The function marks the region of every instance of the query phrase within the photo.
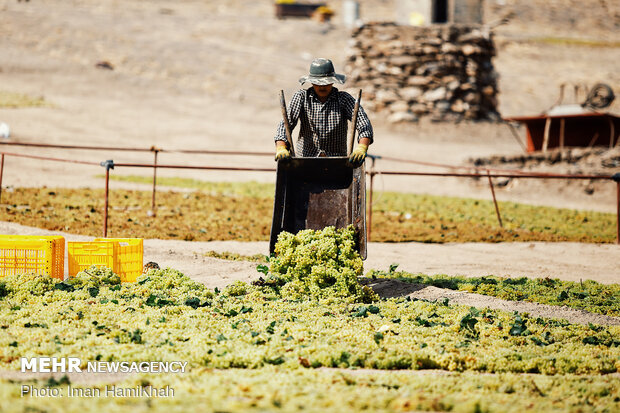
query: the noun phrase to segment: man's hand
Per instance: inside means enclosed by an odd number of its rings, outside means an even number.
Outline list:
[[[277,147],[275,156],[275,160],[278,161],[286,159],[290,159],[291,157],[290,153],[286,146],[282,145]]]
[[[362,144],[358,144],[357,146],[352,152],[349,158],[349,160],[352,164],[357,165],[361,165],[364,161],[367,153],[368,147],[368,145]]]

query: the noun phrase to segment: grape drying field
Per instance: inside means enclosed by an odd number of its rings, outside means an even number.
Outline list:
[[[182,374],[135,373],[113,377],[96,377],[85,383],[79,374],[51,378],[5,377],[0,384],[0,410],[5,411],[186,411],[192,409],[233,412],[258,411],[498,411],[616,411],[620,406],[620,326],[581,324],[503,311],[454,305],[447,300],[431,301],[403,297],[384,299],[356,281],[363,273],[362,262],[354,249],[354,230],[304,231],[295,236],[284,233],[279,239],[276,256],[256,266],[262,277],[250,284],[235,282],[222,290],[212,290],[173,269],[151,269],[134,283],[123,283],[109,270],[92,268],[66,281],[31,275],[5,277],[0,283],[1,370],[19,371],[20,357],[77,357],[85,361],[187,361],[188,371]],[[67,397],[50,398],[20,397],[23,385],[54,388],[65,393],[70,389],[117,388],[174,389],[174,397]],[[615,313],[618,307],[616,286],[589,285],[603,295],[611,293],[611,308],[596,302],[594,311]],[[375,277],[405,276],[395,272],[375,273]],[[527,286],[529,293],[543,291],[544,286]],[[576,295],[574,287],[563,285],[568,294]]]
[[[269,234],[273,174],[158,170],[158,185],[185,188],[188,192],[159,191],[157,217],[151,217],[150,171],[137,178],[118,165],[112,175],[110,236],[141,236],[150,247],[160,241],[156,262],[176,261],[172,269],[152,270],[130,285],[106,270],[91,269],[63,282],[25,274],[0,279],[0,412],[365,412],[453,411],[458,412],[620,412],[619,293],[615,239],[616,185],[511,182],[496,188],[505,229],[498,229],[488,187],[460,180],[376,179],[373,232],[382,264],[365,269],[350,248],[350,235],[323,234],[283,240],[281,256],[268,260],[222,254],[253,274],[236,283],[232,268],[204,258],[193,244],[212,240],[265,241]],[[174,149],[273,151],[272,137],[280,117],[277,90],[292,96],[313,55],[331,57],[341,72],[349,33],[338,21],[326,26],[310,20],[274,18],[272,2],[229,0],[225,2],[117,0],[2,1],[0,119],[9,124],[15,142],[127,147],[164,147],[161,163],[188,164],[188,158]],[[548,0],[485,1],[485,18],[490,22],[514,15],[496,29],[500,111],[503,116],[538,114],[555,102],[560,84],[604,81],[617,90],[620,83],[613,3]],[[96,165],[47,162],[8,155],[4,167],[0,226],[23,224],[11,233],[65,232],[81,240],[101,233],[104,180],[99,162],[151,163],[152,152],[64,152],[11,147],[16,153],[91,161]],[[522,150],[505,125],[480,123],[389,125],[372,115],[377,138],[371,153],[400,158],[406,153],[426,162],[460,165],[468,158],[512,153]],[[19,374],[20,357],[77,357],[86,362],[180,361],[188,364],[183,374],[123,373]],[[407,294],[389,299],[368,288],[394,281],[420,292],[441,289],[557,309],[558,319],[526,311],[490,309],[485,305],[458,305],[459,300]],[[231,159],[212,156],[190,160],[216,166],[274,167],[273,157]],[[364,0],[362,18],[394,20],[394,0]],[[138,397],[105,393],[111,385],[119,389],[174,389],[174,397]],[[558,318],[566,309],[615,320],[606,324]],[[223,181],[257,179],[242,187],[194,185],[196,180]],[[21,397],[23,387],[61,393],[63,397]],[[402,163],[380,160],[380,170],[403,169]],[[464,274],[470,278],[418,274],[414,272]],[[409,249],[401,241],[424,241]],[[417,191],[414,197],[387,191]],[[372,282],[357,284],[363,274]],[[455,247],[454,241],[477,243]],[[332,1],[339,19],[341,5]],[[557,208],[531,208],[527,203]],[[99,389],[104,397],[88,396]]]

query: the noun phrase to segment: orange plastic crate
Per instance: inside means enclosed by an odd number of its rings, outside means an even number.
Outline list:
[[[65,241],[63,236],[56,236],[17,235],[0,235],[0,276],[28,273],[45,274],[60,280],[64,279],[64,261]]]
[[[91,242],[68,242],[69,276],[75,276],[77,273],[94,265],[98,267],[106,267],[112,269],[114,273],[118,274],[123,282],[134,282],[142,272],[143,260],[143,240],[135,238],[97,238]]]

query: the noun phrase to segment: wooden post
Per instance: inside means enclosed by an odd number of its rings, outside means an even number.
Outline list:
[[[545,125],[543,140],[542,151],[546,152],[548,148],[550,129],[551,123],[551,118],[547,117]]]
[[[286,106],[284,94],[284,90],[280,90],[280,101],[283,119],[286,136],[289,147],[290,152],[292,157],[295,157],[295,152],[292,137]]]
[[[492,194],[493,201],[495,208],[496,214],[500,227],[503,228],[503,225],[500,213],[497,202],[493,185],[490,173],[490,172],[487,168],[487,174],[490,187]]]
[[[614,122],[612,118],[608,116],[608,120],[610,129],[610,140],[609,149],[612,149],[614,146],[615,133]]]
[[[355,135],[359,108],[362,94],[362,90],[360,88],[358,95],[354,108],[352,115],[352,119],[351,130],[349,133],[349,150],[348,154],[350,155],[353,151]],[[371,176],[371,183],[372,181],[372,174]]]

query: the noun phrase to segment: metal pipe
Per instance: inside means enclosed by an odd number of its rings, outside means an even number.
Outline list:
[[[494,177],[523,178],[569,179],[602,179],[604,180],[611,179],[611,175],[577,175],[563,174],[541,173],[534,174],[528,173],[496,173],[491,176]],[[236,167],[201,166],[179,165],[163,165],[159,164],[157,168],[178,169],[217,170],[240,171],[275,172],[276,168],[258,168]],[[379,171],[379,173],[386,175],[433,176],[468,177],[486,177],[486,174],[470,173],[443,173],[421,172],[395,171]],[[121,163],[115,163],[114,166],[125,167],[143,167],[152,168],[153,164]]]
[[[220,151],[182,150],[171,150],[157,149],[161,152],[171,152],[201,154],[232,155],[258,155],[273,156],[272,152],[254,152]],[[26,146],[36,146],[56,148],[97,149],[149,151],[153,150],[149,149],[75,146],[62,145],[32,144],[13,142],[0,142],[0,145],[8,145],[12,144]],[[179,165],[158,165],[158,168],[222,170],[259,171],[270,172],[274,172],[276,168],[239,168],[217,167],[206,167]],[[582,176],[566,175],[544,174],[529,174],[516,171],[520,175],[512,175],[496,174],[495,177],[554,177],[572,179],[607,179],[610,177],[604,176]],[[385,156],[377,157],[382,159],[421,165],[440,167],[455,169],[471,169],[473,167],[432,163]],[[0,152],[7,155],[36,159],[91,165],[97,165],[97,162],[92,162],[14,153],[6,152]],[[404,172],[402,173],[389,171],[380,173],[389,174],[444,176],[482,177],[487,175],[457,174],[440,174],[424,173],[424,174]],[[152,168],[153,164],[116,164],[117,166],[138,167],[147,167]],[[503,173],[504,169],[487,168],[488,170]]]
[[[37,143],[15,142],[0,142],[0,145],[48,148],[65,149],[94,150],[126,151],[141,152],[150,152],[153,150],[149,148],[114,147],[106,146],[63,145],[47,144]],[[273,156],[273,153],[269,152],[255,152],[225,151],[203,150],[189,150],[175,149],[167,150],[159,148],[158,151],[166,152],[200,154],[213,155],[232,155],[263,156]]]
[[[152,196],[152,204],[151,208],[152,216],[155,217],[156,215],[156,189],[157,167],[157,160],[159,149],[154,147],[152,149],[154,153],[153,174]]]
[[[114,164],[113,160],[107,160],[100,163],[100,165],[106,169],[105,188],[105,205],[104,210],[103,237],[107,237],[108,218],[109,196],[109,171],[114,168]]]
[[[109,168],[106,168],[105,189],[105,203],[104,212],[103,233],[103,238],[107,237],[108,212],[109,198],[108,196],[109,192]]]
[[[525,178],[569,179],[587,179],[604,180],[613,178],[609,175],[580,175],[541,173],[536,174],[521,172],[517,172],[513,173],[494,173],[492,177]],[[213,170],[238,171],[275,172],[275,168],[224,167],[214,166],[169,165],[157,165],[157,168],[174,169]],[[456,173],[452,172],[444,173],[420,172],[396,171],[381,171],[380,173],[386,175],[432,176],[469,177],[485,177],[487,174],[467,173]],[[91,162],[29,155],[4,152],[0,152],[0,154],[36,159],[92,165],[99,165],[95,162]],[[128,167],[138,167],[153,168],[153,164],[125,163],[116,163],[115,166]],[[492,169],[495,171],[502,171],[499,169]],[[386,160],[391,158],[382,158]]]
[[[370,174],[369,193],[369,198],[367,208],[367,217],[368,219],[366,231],[367,231],[367,242],[370,242],[371,237],[372,217],[372,213],[373,191],[373,185],[374,177],[376,173],[374,168],[375,160],[374,158],[371,158],[371,166],[369,174]]]
[[[165,152],[197,154],[214,155],[227,155],[225,156],[233,155],[256,156],[266,156],[273,157],[273,152],[260,152],[238,151],[225,151],[203,150],[176,150],[178,149],[168,150],[160,149],[160,151]]]
[[[493,201],[495,208],[496,214],[500,227],[503,228],[503,225],[495,194],[495,193],[492,180],[489,172],[487,169],[487,175],[492,195]]]
[[[1,201],[2,187],[3,175],[4,163],[5,155],[3,152],[0,157],[0,199]]]
[[[617,244],[619,244],[620,246],[620,180],[618,180],[617,183]]]
[[[596,179],[607,180],[613,178],[609,175],[581,175],[559,174],[549,174],[541,173],[533,174],[521,173],[517,174],[503,173],[492,174],[492,177],[521,178],[534,178],[557,179]],[[443,173],[421,172],[389,171],[379,171],[380,174],[387,175],[425,176],[450,177],[486,177],[486,174],[470,173]]]
[[[490,174],[490,170],[499,171],[503,170],[487,168],[487,174],[471,173],[443,173],[421,172],[392,171],[378,172],[374,169],[374,158],[370,158],[373,160],[370,175],[370,191],[369,195],[367,237],[370,239],[372,219],[373,176],[380,173],[387,175],[422,176],[449,177],[463,177],[478,178],[486,176],[489,181],[493,177],[520,178],[569,179],[607,180],[612,179],[617,182],[617,241],[620,245],[620,173],[613,175],[581,175],[538,173],[534,174],[517,171],[513,173],[505,172]],[[116,164],[116,166],[135,167],[145,167],[154,168],[154,185],[156,182],[156,168],[207,170],[240,171],[275,172],[275,168],[222,167],[216,166],[161,165],[157,165],[157,152],[164,150],[158,149],[155,153],[155,159],[153,164],[142,164],[132,163]],[[5,155],[27,158],[90,165],[96,165],[97,163],[91,162],[56,158],[5,152],[0,152],[0,198],[2,193],[2,181]],[[100,162],[106,169],[105,198],[104,227],[103,234],[107,237],[107,228],[109,204],[109,169],[113,169],[115,165],[113,161]],[[493,187],[490,181],[492,192],[500,226],[502,226],[501,217],[496,201]],[[240,155],[240,152],[230,152],[230,154]],[[153,199],[153,206],[155,197],[155,188],[154,186]],[[399,159],[385,157],[382,159]],[[461,167],[448,166],[456,169]]]
[[[46,148],[69,149],[96,150],[104,150],[127,151],[151,151],[147,148],[123,148],[119,147],[99,146],[75,145],[62,145],[52,144],[38,143],[16,142],[0,142],[1,145],[15,146],[36,147]]]
[[[98,163],[85,161],[73,160],[57,158],[23,154],[6,152],[0,152],[10,156],[29,158],[34,159],[64,162],[81,164],[90,165],[99,165]]]
[[[370,176],[369,200],[369,201],[367,209],[368,209],[368,213],[367,234],[367,240],[369,243],[371,239],[372,219],[372,213],[373,191],[373,185],[374,177],[375,173],[371,171]]]
[[[274,168],[260,168],[238,167],[230,167],[208,166],[175,165],[157,164],[159,169],[182,169],[205,170],[213,170],[236,171],[246,171],[269,172],[274,172],[277,170]],[[118,167],[130,167],[147,168],[151,168],[154,166],[151,164],[123,163],[115,163],[114,165]]]

